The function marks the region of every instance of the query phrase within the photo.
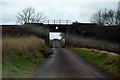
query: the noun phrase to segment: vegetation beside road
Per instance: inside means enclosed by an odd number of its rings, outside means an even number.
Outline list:
[[[70,48],[73,50],[84,58],[92,64],[96,65],[96,66],[109,74],[114,77],[119,78],[120,78],[119,70],[120,66],[120,63],[118,62],[120,58],[120,56],[117,54],[104,51],[97,50],[93,49],[79,48]]]
[[[44,59],[44,55],[48,54],[49,50],[49,49],[45,44],[44,40],[41,39],[37,37],[33,36],[29,36],[31,35],[27,36],[15,37],[7,37],[2,39],[2,47],[3,45],[2,50],[3,50],[2,53],[3,58],[2,62],[3,64],[2,66],[3,70],[2,72],[3,76],[1,77],[6,78],[29,78],[32,74],[34,71],[40,64]]]
[[[62,40],[58,40],[61,46],[61,47],[65,47],[65,42]],[[49,46],[52,47],[52,42],[55,40],[49,40]]]
[[[60,43],[61,47],[65,47],[65,42],[62,40],[60,40]]]

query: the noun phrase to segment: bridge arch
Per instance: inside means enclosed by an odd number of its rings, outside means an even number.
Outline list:
[[[48,33],[49,31],[48,36],[48,44],[49,42],[49,35],[50,37],[49,33],[52,32],[58,32],[66,34],[65,35],[65,47],[67,44],[67,36],[68,34],[67,30],[68,32],[68,27],[70,27],[73,22],[70,20],[44,20],[43,23],[43,25],[49,28],[48,31],[49,29]]]

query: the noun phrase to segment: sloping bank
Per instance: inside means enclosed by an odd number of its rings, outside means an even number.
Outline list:
[[[43,54],[47,54],[49,50],[49,49],[45,44],[43,40],[34,36],[26,36],[24,37],[9,37],[2,39],[2,49],[3,47],[2,52],[3,56],[2,63],[3,63],[2,68],[2,77],[5,78],[27,78],[31,77],[32,74],[38,66],[44,59],[44,58]]]
[[[70,48],[80,55],[86,60],[92,64],[96,66],[101,69],[115,78],[120,78],[120,73],[119,75],[120,69],[120,62],[119,64],[120,56],[117,54],[104,51],[101,51],[93,49],[79,48]]]

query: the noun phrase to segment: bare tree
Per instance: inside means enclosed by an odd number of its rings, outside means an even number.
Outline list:
[[[95,23],[97,23],[99,25],[104,25],[105,21],[104,23],[103,12],[104,11],[100,10],[99,11],[93,14],[90,19],[90,22]]]
[[[99,12],[94,13],[90,20],[90,22],[95,23],[97,23],[99,25],[103,25],[112,26],[116,26],[120,25],[120,11],[116,11],[109,9],[111,10],[105,9],[101,10],[97,11]]]
[[[37,12],[39,13],[35,12],[35,9],[31,7],[28,7],[22,10],[22,11],[18,13],[16,17],[17,17],[17,22],[21,24],[28,23],[37,23],[42,22],[43,19],[44,21],[45,17],[45,16],[43,12]]]
[[[105,23],[103,24],[106,25],[111,26],[115,26],[116,25],[115,22],[116,22],[115,15],[116,12],[112,10],[109,10],[105,11],[103,15]]]
[[[61,33],[60,36],[63,38],[65,38],[65,33]]]
[[[120,26],[120,10],[118,9],[115,15],[116,22],[117,26]]]

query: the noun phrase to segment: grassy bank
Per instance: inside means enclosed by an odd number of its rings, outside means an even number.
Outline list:
[[[61,47],[65,47],[65,42],[62,40],[60,40],[60,43]]]
[[[117,54],[104,51],[101,51],[92,49],[78,48],[70,48],[73,50],[77,53],[81,55],[82,57],[83,55],[83,59],[84,58],[92,64],[96,65],[96,66],[109,74],[114,77],[118,78],[119,77],[120,78],[119,70],[120,66],[119,62],[118,62],[120,58],[120,56]]]
[[[2,39],[2,51],[3,49],[2,54],[3,59],[2,62],[3,64],[2,69],[3,75],[1,75],[5,78],[29,78],[32,74],[34,71],[38,66],[44,59],[43,53],[44,51],[44,54],[48,53],[48,48],[45,44],[43,40],[34,36],[28,36],[24,37],[7,37]]]
[[[49,40],[49,47],[53,48],[52,47],[52,40]]]

